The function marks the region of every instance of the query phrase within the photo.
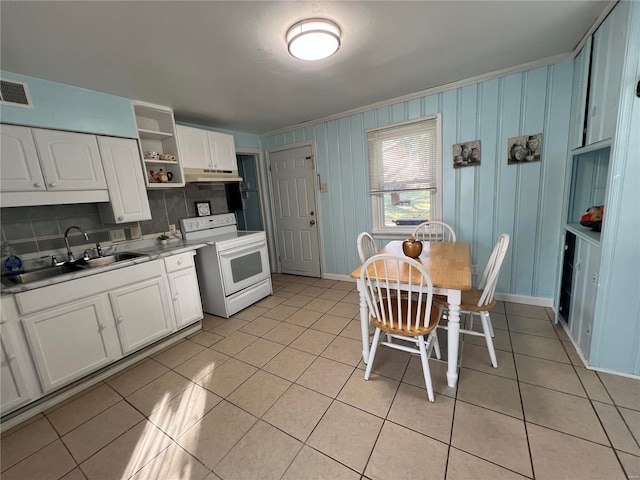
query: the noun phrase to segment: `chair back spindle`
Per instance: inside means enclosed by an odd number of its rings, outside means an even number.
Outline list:
[[[357,241],[357,248],[361,263],[363,263],[375,254],[377,250],[375,242],[372,236],[367,232],[363,232],[358,235]]]
[[[483,290],[477,305],[479,307],[490,304],[493,300],[501,267],[508,248],[510,236],[504,232],[500,237],[493,250],[489,260],[486,266],[479,284],[477,288]]]
[[[437,221],[426,221],[417,226],[412,235],[416,240],[434,242],[436,241],[449,242],[456,242],[456,235],[452,227],[443,222]]]

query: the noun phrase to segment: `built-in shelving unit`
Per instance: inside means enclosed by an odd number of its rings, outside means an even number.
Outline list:
[[[183,187],[185,184],[183,170],[179,150],[173,111],[165,107],[139,102],[133,102],[135,116],[140,144],[147,189],[170,188]],[[166,183],[159,182],[152,176],[160,171],[166,172],[172,178]],[[148,157],[155,155],[173,155],[176,160],[167,160]]]

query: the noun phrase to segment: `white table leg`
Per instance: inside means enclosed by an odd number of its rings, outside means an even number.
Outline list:
[[[360,298],[360,311],[361,331],[363,348],[362,352],[364,364],[368,363],[369,349],[369,314],[366,299],[363,288],[360,281],[357,281],[357,287]]]
[[[448,290],[448,301],[449,305],[448,312],[448,359],[447,382],[449,387],[456,387],[458,376],[457,365],[459,345],[460,325],[460,312],[461,292],[458,290]]]

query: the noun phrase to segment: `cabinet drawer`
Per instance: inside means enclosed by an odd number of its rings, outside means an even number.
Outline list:
[[[165,266],[168,273],[169,273],[186,268],[193,267],[194,265],[193,258],[194,252],[192,251],[174,255],[165,258]]]
[[[81,299],[119,287],[124,283],[129,284],[161,276],[160,262],[156,260],[117,269],[110,271],[60,283],[15,294],[15,298],[20,314],[25,315],[61,305],[65,303]]]

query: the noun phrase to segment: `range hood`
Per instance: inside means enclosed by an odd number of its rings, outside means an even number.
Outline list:
[[[197,169],[193,168],[184,168],[185,183],[230,183],[241,182],[244,180],[239,176],[237,171],[224,170]]]

